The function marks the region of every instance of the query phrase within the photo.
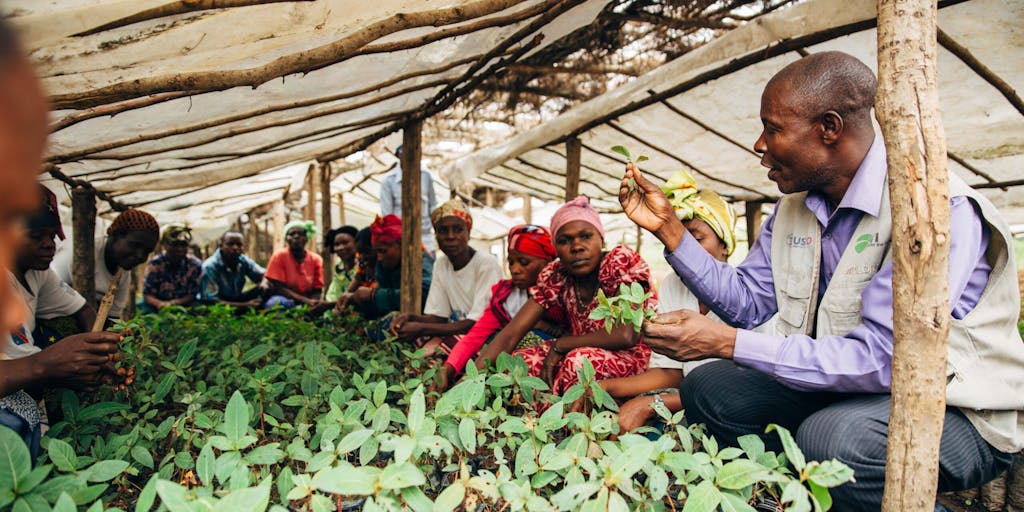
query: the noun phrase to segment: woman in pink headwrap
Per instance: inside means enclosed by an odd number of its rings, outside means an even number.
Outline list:
[[[500,280],[492,287],[489,304],[472,328],[453,348],[438,373],[438,388],[443,391],[448,388],[454,378],[477,353],[483,345],[509,323],[529,299],[528,289],[535,285],[542,269],[556,257],[550,235],[545,227],[533,225],[518,225],[508,232],[508,263],[511,279]],[[564,330],[561,318],[547,314],[542,319],[538,320],[531,331],[518,342],[517,347],[522,348],[535,345],[562,334]]]
[[[618,295],[620,284],[637,283],[650,292],[650,271],[648,265],[635,251],[623,246],[617,246],[609,251],[603,251],[604,231],[598,215],[584,195],[561,206],[550,221],[558,260],[549,263],[541,272],[536,285],[529,289],[530,299],[484,351],[477,361],[494,360],[500,352],[514,350],[516,342],[546,313],[562,317],[569,329],[568,334],[534,347],[513,351],[524,358],[532,375],[539,376],[551,386],[552,392],[561,394],[577,381],[577,373],[585,357],[589,359],[596,372],[597,380],[634,375],[646,369],[651,351],[629,325],[621,325],[607,333],[603,320],[593,320],[588,317],[597,304],[597,293],[600,288],[609,297]],[[657,304],[657,297],[652,295],[643,306],[654,309]]]

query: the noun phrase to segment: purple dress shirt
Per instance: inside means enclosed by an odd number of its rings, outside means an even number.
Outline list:
[[[774,213],[765,223],[755,245],[741,264],[736,267],[714,260],[687,231],[678,247],[665,256],[675,272],[698,298],[725,321],[738,328],[733,358],[739,364],[766,373],[785,385],[798,390],[872,393],[890,390],[893,340],[892,323],[892,262],[884,264],[862,293],[862,323],[844,336],[829,336],[816,339],[800,334],[777,336],[748,330],[769,320],[777,311],[771,263],[771,239],[775,217]],[[815,192],[808,193],[805,204],[821,224],[820,300],[862,216],[878,214],[883,188],[887,186],[886,150],[880,136],[875,139],[837,209],[831,213],[825,196]],[[961,319],[975,307],[987,283],[991,268],[984,256],[991,236],[975,205],[964,196],[951,197],[950,227],[949,290],[953,318]]]

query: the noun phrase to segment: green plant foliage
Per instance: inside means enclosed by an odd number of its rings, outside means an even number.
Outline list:
[[[544,382],[529,376],[524,361],[503,354],[491,369],[480,373],[470,364],[463,379],[441,396],[429,389],[435,370],[395,340],[366,344],[359,319],[343,317],[310,322],[284,313],[251,313],[237,318],[229,308],[214,307],[195,317],[173,308],[126,323],[136,379],[125,391],[105,391],[87,401],[67,391],[58,404],[63,417],[44,438],[44,452],[33,468],[24,444],[12,431],[0,428],[0,509],[65,511],[78,509],[188,512],[215,510],[329,511],[336,510],[602,510],[750,510],[761,496],[771,495],[795,510],[828,509],[828,489],[852,479],[852,470],[834,461],[806,463],[788,432],[779,428],[786,455],[768,452],[759,436],[742,437],[739,447],[721,447],[698,426],[685,426],[682,414],[656,409],[664,428],[619,435],[613,399],[596,384],[594,368],[585,360],[578,383],[562,397],[550,395]],[[640,304],[643,290],[622,292]],[[581,397],[586,405],[581,413],[572,408]]]
[[[641,284],[635,282],[630,284],[621,283],[618,295],[610,298],[604,295],[603,290],[599,289],[597,295],[598,305],[591,311],[589,318],[593,320],[604,320],[604,327],[610,333],[616,325],[631,324],[636,332],[640,332],[644,321],[657,316],[653,309],[644,308],[644,303],[652,296],[654,292],[645,292]]]

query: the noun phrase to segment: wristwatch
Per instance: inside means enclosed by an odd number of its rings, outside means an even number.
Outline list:
[[[658,403],[662,405],[666,405],[665,404],[660,393],[656,394],[654,394],[653,397],[652,403]]]
[[[557,345],[557,344],[560,339],[561,338],[556,338],[551,344],[551,350],[557,354],[565,356],[569,351],[570,350],[560,350]]]

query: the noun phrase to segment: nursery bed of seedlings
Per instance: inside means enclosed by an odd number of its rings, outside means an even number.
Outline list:
[[[788,510],[821,510],[830,507],[829,488],[850,480],[852,471],[837,461],[806,462],[787,431],[778,428],[786,453],[766,452],[760,438],[742,437],[739,447],[721,447],[698,426],[684,426],[681,415],[659,411],[665,427],[618,435],[614,401],[595,384],[592,368],[585,364],[580,381],[562,397],[550,396],[543,381],[528,375],[523,361],[503,356],[490,372],[470,372],[443,396],[430,390],[434,370],[395,341],[368,344],[359,319],[345,316],[307,322],[300,313],[252,313],[237,317],[229,308],[214,307],[198,315],[173,308],[118,326],[127,333],[121,365],[134,375],[132,383],[86,396],[64,391],[48,397],[52,427],[43,440],[43,454],[32,462],[24,444],[7,429],[0,430],[0,508],[19,510],[168,510],[172,511],[285,510],[616,510],[752,511],[769,496]],[[579,399],[584,412],[569,412]]]

